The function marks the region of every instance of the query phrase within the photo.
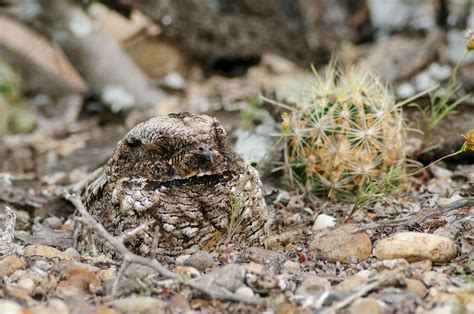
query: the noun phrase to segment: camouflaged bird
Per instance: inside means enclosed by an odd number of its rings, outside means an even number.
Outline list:
[[[118,143],[102,174],[89,185],[82,196],[83,202],[90,213],[113,235],[118,236],[144,223],[153,222],[146,230],[126,240],[125,244],[132,252],[145,256],[167,257],[190,253],[198,249],[213,251],[223,243],[233,243],[239,247],[263,244],[270,221],[270,216],[262,194],[262,185],[256,170],[247,164],[236,154],[232,152],[225,129],[217,119],[204,115],[192,115],[185,112],[151,119],[136,126]],[[75,232],[76,247],[81,252],[99,252],[113,258],[119,258],[118,253],[98,235],[82,224],[77,222]]]

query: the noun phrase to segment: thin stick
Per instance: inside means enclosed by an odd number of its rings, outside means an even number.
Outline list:
[[[441,210],[437,209],[433,210],[414,213],[408,215],[404,218],[393,220],[384,220],[370,223],[362,225],[356,228],[355,232],[379,228],[388,227],[396,227],[406,225],[412,225],[423,221],[426,219],[441,213],[446,213],[452,210],[464,207],[469,207],[474,206],[474,198],[467,198],[458,200],[448,204],[440,206]]]
[[[347,297],[341,301],[335,304],[328,309],[327,312],[331,311],[337,311],[345,307],[350,304],[355,300],[363,296],[374,289],[385,284],[394,280],[400,275],[397,274],[391,274],[381,278],[371,283],[366,285]]]
[[[65,193],[64,197],[74,205],[82,217],[81,221],[91,228],[107,241],[109,244],[121,254],[125,263],[135,263],[151,267],[161,275],[167,278],[173,279],[192,288],[196,289],[214,299],[226,300],[258,305],[263,303],[262,298],[252,297],[247,297],[239,296],[227,290],[222,288],[218,290],[200,284],[182,277],[164,267],[162,264],[155,259],[151,259],[141,256],[135,254],[125,247],[122,241],[117,237],[112,236],[106,229],[91,216],[84,206],[80,198],[76,195]]]

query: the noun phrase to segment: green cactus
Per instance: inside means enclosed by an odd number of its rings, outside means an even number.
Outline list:
[[[405,156],[405,140],[406,134],[400,107],[395,104],[394,97],[378,79],[368,71],[358,68],[351,68],[341,72],[336,69],[335,64],[330,64],[324,75],[320,75],[315,71],[315,79],[310,89],[302,93],[299,101],[290,114],[290,126],[285,138],[285,168],[291,183],[297,186],[304,193],[336,199],[352,198],[365,189],[368,184],[381,175],[387,173],[394,167],[401,167],[404,172]]]

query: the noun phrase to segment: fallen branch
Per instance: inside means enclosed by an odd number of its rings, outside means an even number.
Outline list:
[[[218,291],[182,277],[170,271],[155,259],[148,258],[134,254],[130,250],[126,248],[120,237],[115,237],[109,233],[106,229],[91,216],[84,206],[80,198],[76,195],[65,193],[65,198],[73,204],[81,215],[80,221],[85,224],[106,240],[109,244],[121,254],[123,258],[123,264],[118,273],[123,273],[130,263],[135,263],[147,266],[152,268],[164,277],[169,278],[195,289],[209,296],[210,298],[231,301],[241,302],[251,304],[262,304],[263,300],[259,298],[251,297],[250,298],[237,295],[224,289]],[[117,287],[114,282],[115,289],[116,291]],[[143,228],[140,226],[136,228]],[[136,230],[135,228],[132,232]]]
[[[383,277],[358,289],[358,290],[342,300],[333,305],[328,309],[321,313],[334,313],[339,310],[347,306],[357,299],[363,296],[373,290],[381,286],[394,281],[398,281],[400,274],[390,274]]]
[[[474,198],[465,198],[445,205],[441,205],[439,209],[418,212],[410,214],[403,218],[394,220],[384,220],[361,225],[357,227],[357,229],[353,232],[358,232],[366,230],[389,227],[396,227],[408,225],[413,225],[422,222],[428,218],[439,214],[443,214],[456,209],[464,207],[469,207],[474,206]]]

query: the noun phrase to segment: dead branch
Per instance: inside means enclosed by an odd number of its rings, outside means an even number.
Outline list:
[[[396,273],[395,274],[391,274],[382,277],[371,283],[367,284],[358,290],[339,302],[338,302],[322,313],[334,313],[339,310],[347,306],[357,299],[363,296],[376,288],[381,286],[399,279],[400,274]]]
[[[421,222],[433,216],[446,213],[459,208],[465,207],[469,207],[474,206],[474,198],[465,198],[445,205],[441,205],[439,209],[429,210],[414,213],[410,214],[403,218],[394,220],[384,220],[361,225],[357,227],[357,229],[353,232],[358,232],[366,230],[389,227],[395,227],[413,225]]]
[[[114,237],[99,223],[91,216],[84,206],[80,198],[76,195],[72,195],[65,192],[65,198],[71,202],[82,216],[80,221],[85,224],[96,232],[102,237],[123,256],[123,263],[126,265],[122,265],[121,270],[122,274],[130,262],[131,263],[135,263],[151,267],[161,275],[167,278],[171,279],[195,289],[209,296],[210,298],[231,301],[240,302],[250,304],[259,304],[263,303],[263,299],[252,297],[250,298],[239,296],[231,292],[224,289],[216,290],[187,279],[180,276],[170,271],[155,259],[152,259],[137,255],[128,250],[123,243],[120,237]]]

